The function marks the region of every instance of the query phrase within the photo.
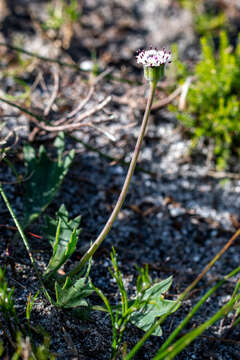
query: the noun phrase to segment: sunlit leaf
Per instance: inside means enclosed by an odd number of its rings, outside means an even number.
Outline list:
[[[46,218],[46,225],[43,229],[45,234],[51,245],[53,249],[53,253],[48,265],[47,269],[45,273],[45,277],[50,277],[66,262],[76,249],[77,240],[81,230],[79,227],[81,217],[79,216],[71,220],[68,219],[68,211],[66,210],[65,205],[62,205],[56,215],[56,220],[48,216]]]
[[[140,306],[138,310],[132,313],[130,320],[133,324],[140,328],[144,331],[148,331],[154,324],[157,318],[165,314],[172,309],[172,311],[175,311],[174,305],[177,301],[165,300],[163,294],[167,292],[172,282],[172,277],[170,277],[156,284],[155,284],[146,291],[143,296],[141,300],[142,306]],[[162,336],[162,330],[160,326],[153,332],[153,335],[158,336]]]
[[[75,283],[66,287],[65,286],[61,287],[57,282],[55,283],[56,301],[56,305],[60,307],[69,308],[83,306],[88,306],[88,302],[85,298],[92,294],[94,290],[93,289],[87,281],[86,277],[85,277],[73,282]]]

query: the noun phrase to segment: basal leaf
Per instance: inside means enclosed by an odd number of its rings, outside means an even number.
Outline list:
[[[89,283],[86,283],[86,277],[78,279],[74,284],[67,287],[63,287],[63,289],[56,281],[55,285],[56,299],[56,305],[60,307],[69,308],[83,306],[88,306],[88,303],[85,298],[89,296],[94,291],[92,287],[91,287]]]
[[[24,145],[24,157],[27,169],[30,176],[29,180],[25,182],[24,212],[25,216],[23,222],[25,228],[28,225],[38,217],[47,207],[51,202],[59,189],[62,182],[65,176],[68,171],[74,156],[74,151],[71,151],[63,160],[63,150],[64,136],[62,132],[57,138],[54,144],[58,154],[58,160],[54,161],[50,160],[43,145],[39,149],[38,158],[33,148],[29,145]]]
[[[52,256],[50,260],[46,271],[44,275],[47,277],[53,276],[58,269],[65,263],[75,250],[76,249],[77,239],[76,230],[74,230],[68,242],[69,243],[62,243],[60,238],[56,239],[56,243],[54,245],[54,251]]]
[[[56,215],[56,220],[48,216],[46,218],[46,225],[43,230],[53,249],[53,253],[48,265],[47,269],[45,273],[45,277],[50,277],[66,262],[76,249],[77,240],[81,230],[79,227],[81,217],[79,216],[71,220],[68,219],[68,212],[65,207],[65,205],[62,205]]]
[[[173,309],[174,305],[176,301],[165,300],[162,295],[168,290],[171,285],[172,281],[172,277],[170,277],[156,284],[155,284],[147,290],[145,292],[141,300],[142,304],[140,307],[140,309],[132,313],[129,321],[144,331],[148,331],[153,325],[157,318],[165,314],[173,308],[172,312],[176,310],[176,308]],[[158,336],[162,336],[162,330],[160,326],[154,331],[153,335]]]
[[[161,296],[162,294],[166,293],[169,289],[172,283],[172,276],[171,276],[166,279],[160,282],[155,284],[148,289],[144,292],[143,300],[150,300],[148,299],[154,300],[158,300]]]
[[[165,300],[160,298],[156,304],[147,304],[142,307],[142,309],[133,313],[130,318],[130,322],[132,323],[146,332],[147,331],[154,325],[156,319],[165,314],[173,307],[176,302],[176,301]],[[162,330],[160,326],[151,334],[157,336],[162,336]]]
[[[56,219],[52,218],[48,216],[45,217],[46,223],[46,224],[43,228],[43,230],[52,247],[54,246],[57,228],[59,219],[61,220],[61,224],[60,237],[66,240],[64,242],[68,242],[74,229],[77,229],[77,234],[78,236],[81,230],[82,229],[79,229],[80,222],[81,220],[81,216],[78,216],[73,219],[69,220],[69,214],[64,204],[63,204],[57,212],[56,215]]]

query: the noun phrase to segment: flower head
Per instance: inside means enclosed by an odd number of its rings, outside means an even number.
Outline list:
[[[137,53],[136,60],[137,58],[137,63],[142,64],[143,64],[144,68],[144,73],[147,80],[156,82],[159,80],[161,80],[164,75],[165,65],[171,63],[171,51],[167,52],[165,48],[161,49],[163,50],[153,49],[151,46],[149,50],[138,50]]]
[[[154,49],[150,48],[149,50],[138,50],[137,61],[137,63],[142,64],[145,66],[150,67],[156,67],[170,63],[171,63],[171,51],[167,52],[165,48],[161,50]]]

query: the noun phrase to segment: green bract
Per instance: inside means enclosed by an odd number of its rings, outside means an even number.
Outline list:
[[[156,83],[161,80],[163,79],[164,75],[164,70],[165,65],[161,65],[157,67],[144,67],[144,75],[147,80],[152,82]]]

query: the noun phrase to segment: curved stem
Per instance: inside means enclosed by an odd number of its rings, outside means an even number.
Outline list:
[[[85,253],[80,262],[72,271],[67,274],[70,276],[75,275],[88,261],[92,257],[109,232],[113,224],[119,213],[126,196],[130,183],[131,179],[133,175],[141,147],[146,129],[148,122],[149,115],[150,113],[156,87],[156,82],[150,82],[150,92],[143,119],[140,131],[131,162],[128,171],[122,190],[120,194],[117,202],[108,220],[103,229],[95,241],[86,253]]]

